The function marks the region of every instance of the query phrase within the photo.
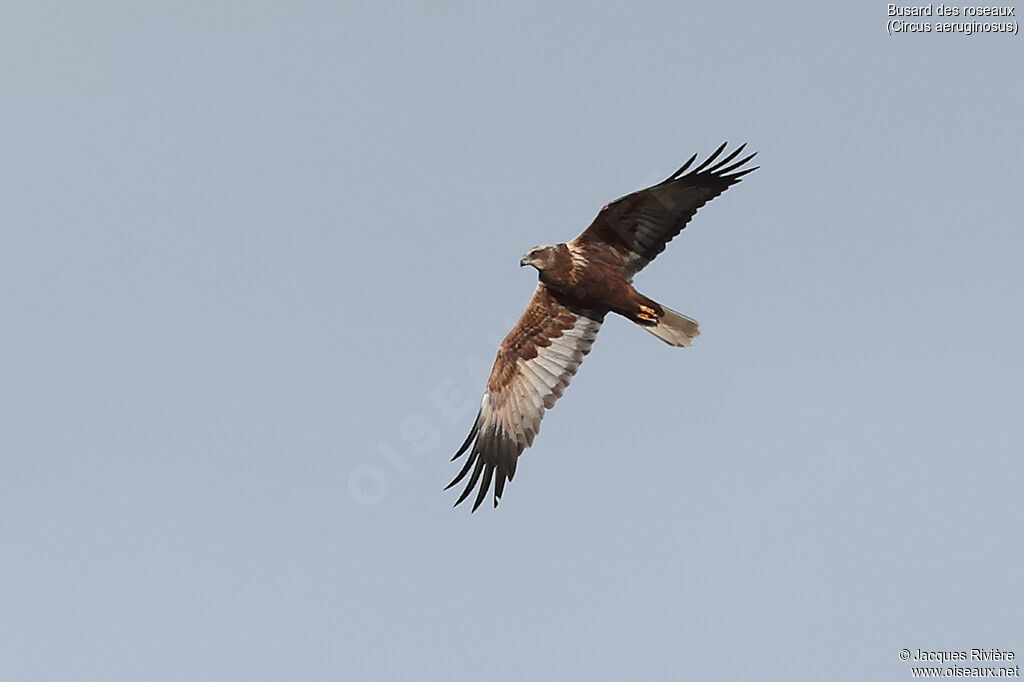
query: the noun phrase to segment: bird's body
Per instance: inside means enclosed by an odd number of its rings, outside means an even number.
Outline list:
[[[518,457],[534,440],[544,413],[561,395],[589,350],[608,312],[625,317],[672,346],[688,346],[699,333],[698,323],[637,292],[632,285],[633,276],[656,256],[685,226],[697,210],[755,168],[741,169],[754,155],[735,161],[743,145],[712,166],[725,147],[724,143],[702,165],[687,173],[696,155],[665,181],[605,205],[589,228],[569,243],[536,246],[525,254],[519,264],[534,266],[539,272],[539,282],[528,308],[500,346],[477,417],[470,434],[453,459],[469,451],[466,463],[449,488],[473,472],[457,504],[461,503],[483,478],[472,509],[479,507],[494,479],[494,506],[498,505],[505,483],[513,478]]]
[[[589,308],[605,308],[643,326],[653,326],[664,312],[660,305],[635,290],[630,281],[624,278],[614,263],[607,260],[605,252],[592,246],[569,243],[543,248],[552,250],[554,266],[550,268],[535,265],[539,270],[539,281],[552,290],[575,300],[579,305]]]

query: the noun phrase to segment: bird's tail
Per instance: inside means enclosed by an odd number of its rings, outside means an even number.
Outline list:
[[[680,347],[688,347],[700,333],[698,322],[664,306],[660,306],[664,312],[658,317],[656,325],[642,325],[644,329],[671,346]]]

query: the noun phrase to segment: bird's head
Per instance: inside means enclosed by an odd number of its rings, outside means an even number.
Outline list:
[[[555,265],[556,253],[556,247],[552,245],[539,245],[532,248],[525,253],[520,262],[521,266],[531,265],[540,271],[547,269]]]

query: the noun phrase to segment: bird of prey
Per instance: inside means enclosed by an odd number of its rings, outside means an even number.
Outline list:
[[[726,143],[691,171],[696,154],[663,182],[625,196],[604,206],[590,226],[571,242],[533,247],[521,258],[520,266],[531,265],[539,271],[539,283],[525,312],[500,345],[477,416],[468,436],[452,460],[468,453],[465,464],[446,490],[469,476],[468,483],[455,504],[460,504],[480,484],[472,511],[478,508],[494,481],[493,505],[497,506],[506,482],[513,479],[519,455],[533,443],[545,411],[560,397],[592,345],[606,315],[611,311],[637,324],[667,344],[678,347],[687,347],[700,332],[697,322],[637,292],[632,285],[633,277],[657,256],[688,223],[697,210],[758,167],[744,167],[756,154],[737,159],[745,144],[719,160]]]

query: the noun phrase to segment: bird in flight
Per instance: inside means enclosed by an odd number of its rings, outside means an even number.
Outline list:
[[[606,315],[610,312],[623,316],[671,346],[688,347],[699,333],[698,322],[638,293],[632,286],[633,277],[657,256],[688,223],[697,210],[758,167],[744,167],[756,154],[737,159],[745,144],[720,159],[725,143],[693,170],[696,154],[664,181],[611,202],[602,209],[590,226],[571,242],[533,247],[521,258],[520,266],[531,265],[539,271],[539,283],[525,312],[500,345],[477,416],[469,434],[452,461],[467,453],[465,464],[446,490],[470,477],[455,505],[462,503],[479,484],[472,510],[477,510],[494,482],[493,503],[497,507],[506,482],[513,479],[519,455],[533,443],[546,409],[552,409],[589,351]]]

